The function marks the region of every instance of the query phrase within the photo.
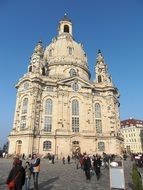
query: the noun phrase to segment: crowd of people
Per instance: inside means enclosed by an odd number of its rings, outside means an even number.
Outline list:
[[[17,157],[15,157],[13,162],[13,166],[9,174],[6,182],[10,190],[22,190],[22,189],[24,185],[24,190],[28,190],[30,189],[30,185],[33,181],[34,190],[38,189],[38,178],[40,170],[40,158],[35,154],[31,155],[27,158],[26,159],[25,154],[21,155],[21,159]],[[102,167],[102,162],[108,162],[112,160],[114,156],[110,154],[110,156],[105,153],[103,153],[103,155],[102,160],[100,155],[89,155],[85,153],[83,154],[77,154],[71,157],[68,154],[67,158],[63,157],[62,160],[63,165],[71,163],[71,159],[73,159],[76,167],[74,168],[78,169],[82,169],[85,174],[85,178],[89,181],[91,179],[91,175],[95,174],[97,179],[98,180],[99,180],[101,172],[100,171],[101,165]],[[55,164],[55,155],[53,155],[49,154],[47,158],[49,159],[49,163]],[[26,160],[23,166],[22,162],[24,160]],[[11,185],[12,182],[14,182],[14,186],[13,184]],[[10,187],[13,186],[15,187]]]

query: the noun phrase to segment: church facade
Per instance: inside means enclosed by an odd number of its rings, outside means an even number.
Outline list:
[[[85,152],[91,154],[97,153],[102,154],[104,152],[109,153],[120,154],[122,150],[122,138],[120,132],[119,99],[118,101],[119,95],[118,89],[114,86],[106,64],[100,49],[98,53],[95,66],[95,81],[90,81],[90,73],[88,65],[87,57],[82,44],[76,42],[73,37],[72,30],[72,21],[65,15],[58,24],[58,33],[57,37],[53,38],[51,43],[44,49],[41,41],[38,42],[31,57],[27,72],[19,81],[16,86],[17,90],[16,104],[13,128],[8,138],[9,140],[9,154],[23,154],[28,155],[34,153],[38,153],[42,155],[49,153],[57,155],[59,157],[71,155],[75,152]]]

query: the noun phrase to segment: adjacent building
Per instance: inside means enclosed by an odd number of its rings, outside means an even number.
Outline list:
[[[119,99],[119,94],[118,90],[113,83],[103,56],[100,50],[98,52],[95,64],[95,81],[90,80],[91,75],[90,72],[86,54],[82,44],[75,41],[73,37],[73,26],[71,20],[65,15],[60,21],[58,25],[58,34],[45,49],[43,48],[42,41],[39,41],[35,48],[30,60],[27,72],[18,82],[16,86],[17,92],[15,113],[13,127],[9,137],[9,154],[31,154],[34,152],[44,155],[50,153],[57,155],[60,157],[73,154],[75,152],[86,152],[92,154],[105,152],[109,153],[120,154],[123,140],[120,134]]]
[[[143,150],[143,120],[139,120],[131,118],[126,120],[121,121],[121,132],[123,136],[124,140],[124,150],[126,150],[129,154],[130,152],[135,153],[141,153]]]

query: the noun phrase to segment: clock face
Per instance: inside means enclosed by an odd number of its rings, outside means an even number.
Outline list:
[[[100,67],[98,70],[99,74],[102,70]]]

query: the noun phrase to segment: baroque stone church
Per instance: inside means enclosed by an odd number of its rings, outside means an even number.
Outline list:
[[[31,57],[27,72],[19,81],[16,86],[17,90],[16,104],[13,128],[8,138],[9,140],[9,154],[23,154],[28,155],[34,153],[38,153],[45,156],[48,153],[54,154],[59,157],[71,155],[75,152],[85,152],[91,154],[97,153],[102,154],[102,152],[118,154],[122,151],[122,138],[120,134],[119,100],[118,102],[119,94],[118,90],[114,85],[111,77],[108,72],[108,69],[100,49],[97,55],[95,66],[95,80],[91,82],[89,68],[86,54],[81,43],[78,43],[74,40],[72,31],[73,29],[71,20],[65,15],[58,24],[58,34],[46,48],[44,49],[41,41],[37,44]]]

